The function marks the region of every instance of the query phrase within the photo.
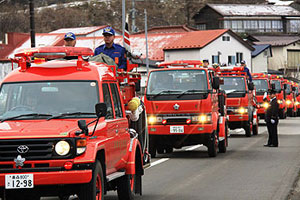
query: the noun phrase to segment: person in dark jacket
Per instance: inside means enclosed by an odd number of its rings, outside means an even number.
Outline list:
[[[244,67],[244,71],[242,72],[246,72],[250,82],[252,82],[252,77],[249,69],[246,65],[246,63],[243,59],[241,62],[241,67]]]
[[[269,136],[268,141],[268,143],[263,146],[270,147],[278,147],[278,132],[277,128],[279,121],[278,113],[279,111],[279,105],[277,101],[276,94],[277,93],[273,90],[271,90],[270,95],[270,106],[267,108],[266,113],[265,119],[267,126]]]

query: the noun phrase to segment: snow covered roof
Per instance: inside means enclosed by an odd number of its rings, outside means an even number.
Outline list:
[[[51,33],[64,33],[64,34],[69,32],[73,32],[76,35],[86,35],[90,33],[94,32],[98,30],[103,29],[106,27],[108,27],[108,25],[102,25],[104,26],[99,26],[85,27],[69,28],[63,28],[50,32]]]
[[[290,6],[285,6],[254,4],[206,4],[210,7],[219,13],[224,16],[299,16],[300,18],[300,12]]]
[[[258,40],[258,42],[253,42],[257,45],[265,44],[269,44],[273,46],[285,46],[294,43],[298,41],[300,41],[300,37],[298,36],[288,36],[290,35],[282,36],[253,36],[253,35],[251,36]]]
[[[50,46],[54,46],[59,42],[62,40],[63,40],[64,34],[56,34],[40,33],[36,33],[35,37],[36,47]],[[28,38],[24,43],[23,43],[12,51],[9,55],[8,58],[13,58],[15,53],[19,50],[21,49],[30,48],[31,46],[31,40],[29,35]]]
[[[288,1],[274,0],[268,0],[269,3],[276,5],[283,5],[287,6],[292,4],[294,1]]]

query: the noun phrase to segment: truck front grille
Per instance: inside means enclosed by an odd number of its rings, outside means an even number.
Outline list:
[[[74,143],[72,139],[63,139],[64,140],[70,143],[71,149],[70,153],[65,156],[60,156],[55,153],[54,148],[55,145],[58,141],[63,140],[58,138],[59,139],[28,139],[22,140],[24,139],[6,140],[0,140],[0,161],[14,161],[15,158],[19,155],[20,155],[27,160],[37,160],[58,159],[62,159],[71,158],[74,154]],[[22,149],[26,149],[24,150],[22,152]]]

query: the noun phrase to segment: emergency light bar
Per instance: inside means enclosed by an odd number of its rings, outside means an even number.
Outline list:
[[[94,54],[93,52],[90,48],[78,47],[41,47],[39,48],[23,49],[16,53],[15,56],[16,57],[35,57],[51,59],[60,58],[68,56],[91,56]]]
[[[202,62],[197,60],[176,60],[178,61],[163,62],[159,64],[158,63],[158,67],[163,67],[167,68],[169,66],[174,66],[174,67],[178,66],[187,67],[193,65],[193,67],[197,67],[198,65],[198,67],[202,66]]]

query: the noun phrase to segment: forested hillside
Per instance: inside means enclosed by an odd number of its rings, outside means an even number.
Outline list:
[[[69,4],[76,1],[66,0],[34,0],[35,6],[35,20],[36,32],[48,32],[65,27],[78,27],[104,25],[108,24],[120,29],[121,27],[122,12],[121,5],[122,0],[93,0],[81,1],[77,4]],[[144,9],[147,9],[148,17],[148,27],[167,25],[180,25],[184,24],[193,25],[192,17],[197,12],[207,3],[265,3],[265,0],[135,0],[136,16],[136,24],[138,29],[140,30],[144,29]],[[0,0],[0,40],[2,40],[5,32],[30,32],[29,21],[29,11],[28,13],[29,4],[29,0]],[[132,0],[126,0],[126,12],[129,13],[132,9]]]

